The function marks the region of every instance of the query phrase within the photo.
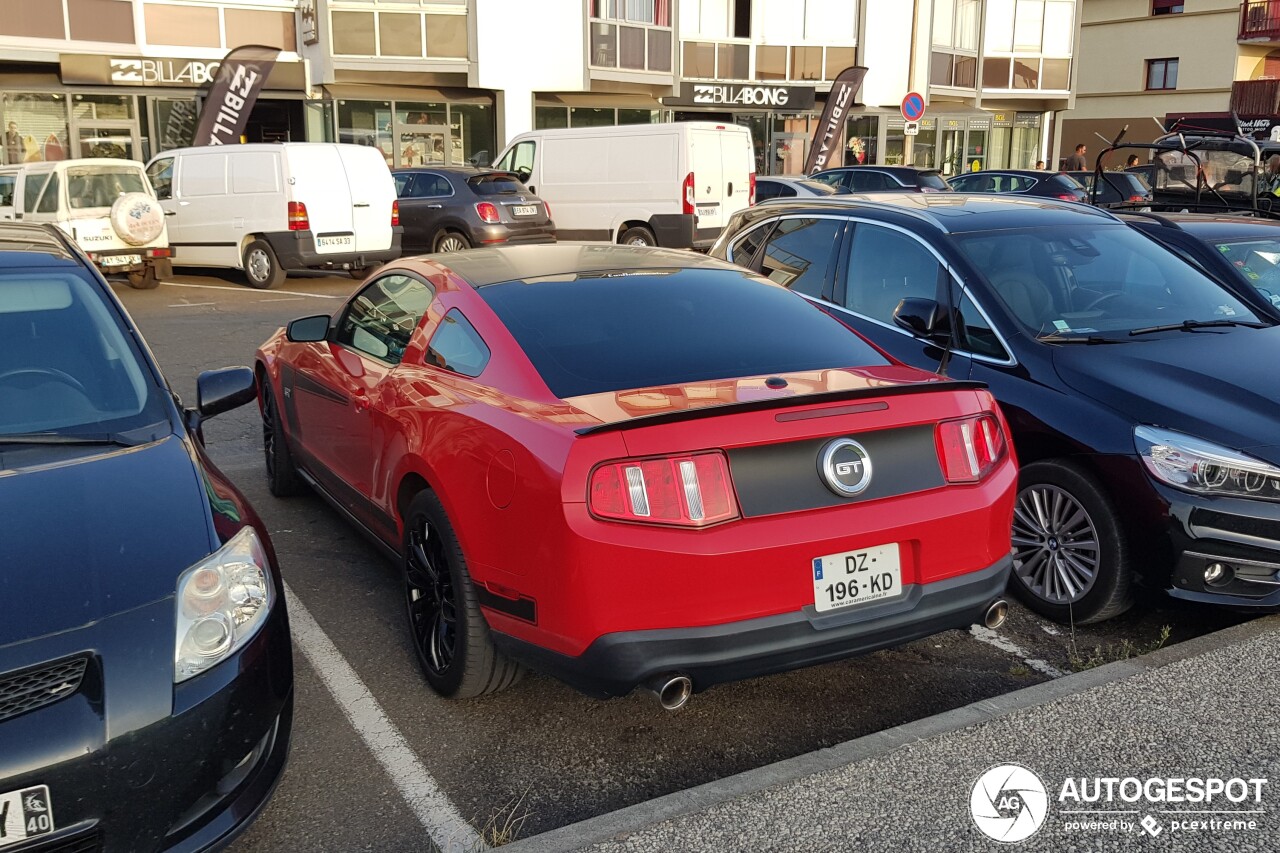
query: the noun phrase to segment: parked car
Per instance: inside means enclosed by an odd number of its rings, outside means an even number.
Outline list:
[[[201,421],[254,399],[253,373],[243,366],[200,374],[195,409],[181,410],[130,318],[86,257],[54,227],[4,222],[0,227],[0,503],[4,508],[0,572],[0,848],[21,851],[218,850],[252,822],[280,779],[288,751],[293,711],[292,655],[283,589],[267,530],[244,498],[208,458],[200,436]]]
[[[401,236],[395,187],[381,153],[366,145],[300,142],[197,147],[167,151],[152,159],[146,168],[168,218],[175,265],[243,269],[247,282],[254,288],[271,288],[283,282],[289,270],[344,270],[361,279],[368,269],[400,256]]]
[[[13,177],[7,194],[10,204],[0,208],[0,218],[55,225],[77,244],[103,273],[125,275],[131,287],[151,289],[172,274],[171,253],[164,215],[141,162],[111,158],[99,158],[29,163],[7,168],[0,181]]]
[[[534,130],[515,136],[493,164],[496,169],[516,173],[525,185],[554,208],[560,240],[600,240],[627,244],[684,248],[710,246],[731,214],[754,203],[755,172],[753,145],[749,127],[711,122],[678,122],[652,124]]]
[[[1065,173],[1029,170],[990,170],[965,173],[948,179],[951,187],[955,192],[974,193],[1014,194],[1078,202],[1088,202],[1088,194],[1080,183]]]
[[[400,223],[403,229],[402,249],[405,254],[458,251],[478,246],[506,243],[530,243],[555,242],[555,228],[548,206],[532,193],[514,176],[508,173],[460,167],[423,167],[393,170],[392,174],[399,200]]]
[[[1257,311],[1280,321],[1280,220],[1221,213],[1217,214],[1170,213],[1125,213],[1121,218],[1129,224],[1200,267]]]
[[[756,201],[760,202],[775,198],[812,197],[822,197],[842,192],[832,185],[803,176],[771,176],[769,177],[758,177],[756,183]]]
[[[1186,600],[1259,610],[1280,607],[1280,441],[1280,398],[1273,375],[1280,358],[1280,327],[1185,261],[1098,207],[1014,196],[887,194],[772,203],[737,216],[711,253],[780,280],[775,271],[804,270],[791,284],[896,359],[956,378],[986,382],[1008,416],[1022,466],[1014,527],[1014,589],[1037,611],[1061,622],[1096,623],[1128,608],[1135,579]]]
[[[1079,183],[1085,189],[1089,202],[1101,206],[1149,204],[1154,200],[1152,190],[1141,174],[1121,171],[1105,171],[1102,181],[1097,181],[1097,173],[1086,171],[1064,173]],[[1095,184],[1098,192],[1095,199]]]
[[[596,696],[623,695],[646,683],[672,708],[709,685],[855,655],[978,621],[996,626],[1003,618],[1015,465],[999,411],[985,390],[892,363],[826,313],[776,284],[691,252],[561,244],[490,249],[401,260],[384,268],[334,314],[297,319],[259,348],[257,363],[269,484],[276,495],[310,485],[402,564],[411,635],[428,684],[445,696],[471,697],[509,687],[526,664]]]
[[[950,187],[942,176],[940,170],[901,166],[845,166],[822,171],[814,174],[811,179],[851,192],[909,191],[922,192],[949,192]]]

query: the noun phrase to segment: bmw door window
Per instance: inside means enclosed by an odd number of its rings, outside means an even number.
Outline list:
[[[1004,361],[1010,358],[988,320],[978,309],[976,304],[968,293],[961,291],[956,309],[958,317],[957,327],[959,348],[971,354]]]
[[[1280,238],[1257,240],[1215,243],[1214,247],[1237,271],[1243,277],[1274,305],[1280,306]]]
[[[861,315],[888,325],[893,325],[893,315],[900,302],[909,297],[937,300],[941,266],[935,256],[916,239],[896,230],[867,223],[858,223],[855,228],[852,250],[849,257],[844,298],[845,307]]]
[[[406,275],[392,274],[380,277],[365,287],[352,301],[338,324],[336,342],[388,363],[399,364],[413,332],[418,325],[434,295],[433,290],[420,280]]]
[[[765,247],[760,263],[760,272],[775,282],[805,295],[817,298],[822,296],[828,271],[833,265],[835,251],[844,223],[842,219],[798,218],[780,220]]]
[[[768,222],[750,230],[735,240],[730,247],[727,258],[731,262],[759,271],[759,267],[753,263],[761,246],[774,228],[774,223]]]

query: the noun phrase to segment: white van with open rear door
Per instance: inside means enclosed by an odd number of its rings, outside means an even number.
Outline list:
[[[516,136],[494,163],[495,168],[514,173],[552,209],[560,240],[592,240],[683,248],[709,248],[733,213],[754,203],[754,148],[748,127],[710,122],[678,122],[672,123],[536,130]]]
[[[401,234],[395,185],[384,158],[375,147],[335,143],[286,143],[196,147],[169,151],[152,158],[146,169],[166,213],[175,266],[240,268],[252,287],[267,288],[280,284],[289,270],[344,270],[359,278],[369,269],[400,256]]]

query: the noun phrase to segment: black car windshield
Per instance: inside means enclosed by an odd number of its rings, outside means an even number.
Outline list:
[[[1021,324],[1035,336],[1103,335],[1185,322],[1226,321],[1255,324],[1259,319],[1248,307],[1184,260],[1125,225],[1107,223],[1056,227],[1025,228],[955,235],[954,240]]]
[[[60,436],[104,440],[167,421],[163,390],[141,360],[134,343],[94,285],[70,270],[0,269],[0,443],[19,435],[38,437]]]
[[[886,359],[839,322],[802,297],[744,272],[714,269],[650,269],[552,277],[528,283],[518,281],[478,288],[480,294],[511,332],[552,392],[562,398],[688,382],[858,366],[887,365]]]
[[[1280,236],[1271,238],[1212,243],[1213,247],[1234,267],[1238,274],[1254,287],[1274,305],[1280,306]]]

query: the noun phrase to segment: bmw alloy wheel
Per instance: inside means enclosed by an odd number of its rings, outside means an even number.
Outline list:
[[[457,650],[458,633],[456,600],[442,538],[435,533],[429,521],[422,518],[411,533],[406,565],[407,599],[414,641],[421,660],[434,674],[443,675],[449,670]]]
[[[1092,589],[1097,579],[1099,564],[1099,538],[1093,521],[1081,503],[1071,494],[1055,485],[1037,484],[1024,489],[1019,493],[1014,513],[1013,530],[1014,570],[1027,590],[1048,603],[1062,605],[1078,602]]]

